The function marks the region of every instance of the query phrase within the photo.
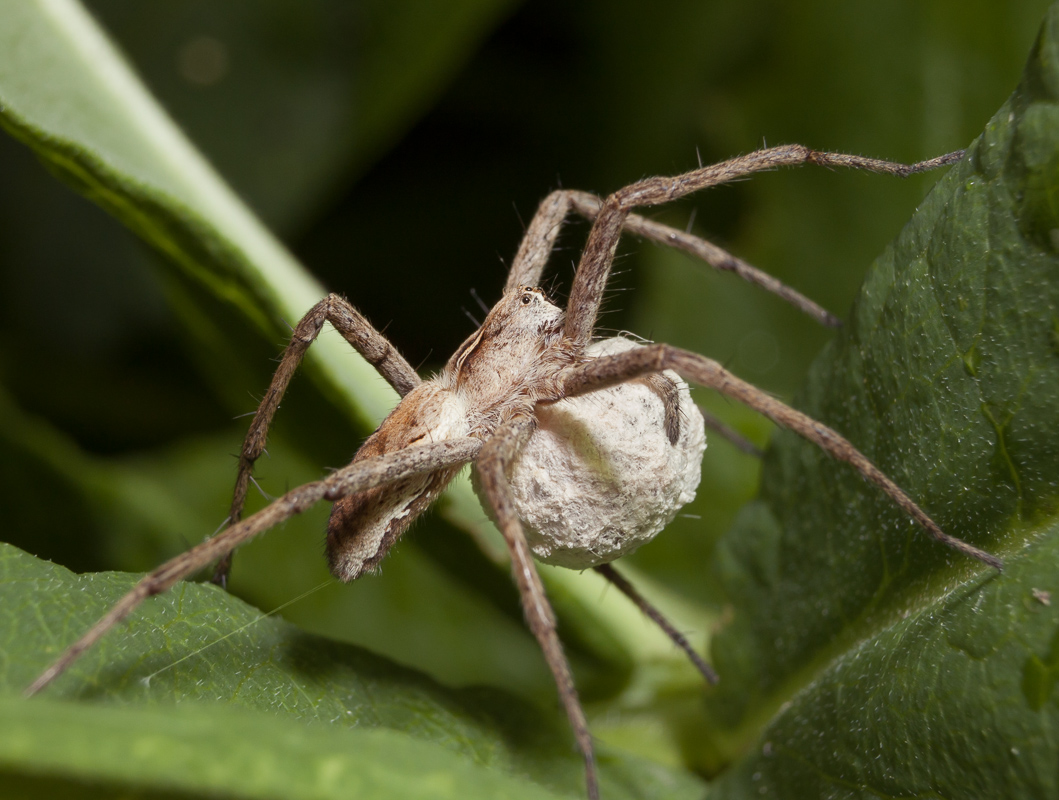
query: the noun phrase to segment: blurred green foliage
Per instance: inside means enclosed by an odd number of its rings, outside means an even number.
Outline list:
[[[781,141],[910,161],[966,146],[1014,87],[1047,2],[748,2],[581,3],[189,2],[162,5],[99,0],[87,4],[171,114],[243,198],[327,288],[347,295],[424,371],[440,364],[473,327],[462,309],[478,314],[471,287],[491,303],[535,203],[557,184],[605,192],[646,174],[674,172]],[[0,139],[0,380],[4,389],[0,445],[0,498],[7,541],[76,569],[146,569],[213,531],[226,513],[235,453],[256,399],[266,385],[285,330],[250,290],[238,302],[224,299],[149,250],[109,217],[47,176],[25,146]],[[551,704],[554,692],[504,576],[449,520],[469,518],[460,510],[421,522],[376,577],[349,587],[328,587],[282,612],[310,630],[360,644],[454,683],[490,683]],[[728,186],[658,212],[658,218],[700,231],[845,317],[866,269],[937,178],[907,180],[802,169]],[[769,297],[663,250],[628,243],[603,324],[704,352],[780,396],[792,396],[814,354],[833,335]],[[644,638],[620,612],[604,625],[567,578],[552,578],[582,690],[605,714],[596,731],[673,763],[687,760],[688,678],[668,657],[644,665]],[[701,641],[726,596],[710,577],[718,538],[756,489],[759,466],[722,442],[710,444],[698,501],[663,536],[632,558]],[[318,373],[296,382],[279,416],[259,482],[273,495],[349,460],[375,412],[352,413]],[[272,608],[323,581],[321,509],[238,553],[234,591],[264,608]],[[563,296],[586,226],[574,223],[553,263],[556,295]],[[700,401],[764,444],[770,427],[738,408],[704,395]]]

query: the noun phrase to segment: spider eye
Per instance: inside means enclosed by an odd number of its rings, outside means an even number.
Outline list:
[[[521,301],[523,305],[527,305],[532,302],[533,296],[530,292],[522,295]]]

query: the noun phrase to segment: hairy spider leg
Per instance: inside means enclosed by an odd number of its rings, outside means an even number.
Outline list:
[[[265,450],[268,430],[289,383],[310,345],[315,341],[327,320],[363,356],[402,397],[422,382],[419,376],[392,344],[380,333],[344,298],[332,293],[311,308],[296,326],[269,386],[256,411],[240,452],[235,486],[226,525],[231,526],[240,520],[255,462]],[[211,581],[225,587],[232,563],[232,550],[218,561]]]
[[[177,582],[191,575],[260,533],[304,511],[322,499],[333,500],[417,474],[429,473],[475,459],[482,447],[478,439],[466,437],[409,447],[399,452],[357,462],[335,472],[326,478],[303,485],[287,493],[256,513],[197,546],[166,562],[143,578],[104,615],[91,629],[61,654],[23,693],[27,696],[36,694],[60,675],[84,652],[147,598],[165,592]]]

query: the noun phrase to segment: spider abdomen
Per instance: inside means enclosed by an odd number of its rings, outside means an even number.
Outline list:
[[[375,569],[397,539],[438,496],[462,467],[458,466],[412,477],[342,498],[334,504],[327,529],[327,555],[332,574],[347,582]],[[467,435],[468,429],[466,404],[460,395],[435,381],[427,381],[411,391],[364,443],[354,458],[354,462],[404,449],[410,446],[447,440]]]

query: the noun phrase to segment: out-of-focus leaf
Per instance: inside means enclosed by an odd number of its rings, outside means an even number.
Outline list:
[[[283,336],[283,320],[297,320],[326,292],[257,221],[203,159],[142,86],[76,0],[37,0],[28,3],[7,1],[0,8],[5,23],[0,31],[0,124],[31,147],[58,174],[125,223],[180,268],[275,337]],[[349,358],[345,345],[338,339],[325,337],[311,350],[307,360],[332,397],[357,418],[369,424],[377,422],[393,404],[394,395],[362,360]],[[392,102],[405,103],[403,91]]]
[[[429,679],[358,648],[314,637],[283,621],[267,617],[214,586],[183,584],[147,607],[90,652],[41,700],[13,696],[67,643],[68,631],[84,629],[131,586],[136,578],[115,572],[80,576],[0,544],[0,613],[5,644],[0,659],[0,714],[5,722],[0,738],[0,771],[27,779],[36,774],[136,788],[164,788],[204,794],[222,792],[249,797],[345,797],[363,790],[368,797],[580,796],[583,768],[561,711],[545,714],[495,690],[447,690]],[[605,751],[600,758],[607,797],[698,797],[703,787],[693,776]]]
[[[202,0],[172,4],[145,4],[132,0],[90,0],[88,5],[134,63],[152,91],[231,184],[275,232],[287,233],[305,224],[325,200],[357,177],[405,132],[473,54],[477,42],[517,4],[516,0],[460,0],[449,2],[338,0],[292,5],[284,0],[234,0],[220,4]]]
[[[766,463],[762,499],[744,510],[738,525],[723,539],[719,571],[733,609],[731,624],[714,639],[713,653],[723,681],[708,706],[717,749],[704,758],[744,756],[721,781],[720,796],[991,796],[1047,796],[1057,790],[1050,734],[1059,717],[1052,676],[1059,617],[1049,597],[1058,588],[1059,420],[1059,260],[1054,232],[1059,225],[1059,5],[1049,13],[1022,82],[960,163],[940,182],[890,249],[877,261],[864,284],[848,328],[816,363],[799,406],[847,435],[933,515],[944,530],[1004,556],[1007,568],[1000,575],[929,540],[891,504],[852,473],[791,435],[781,435]]]

